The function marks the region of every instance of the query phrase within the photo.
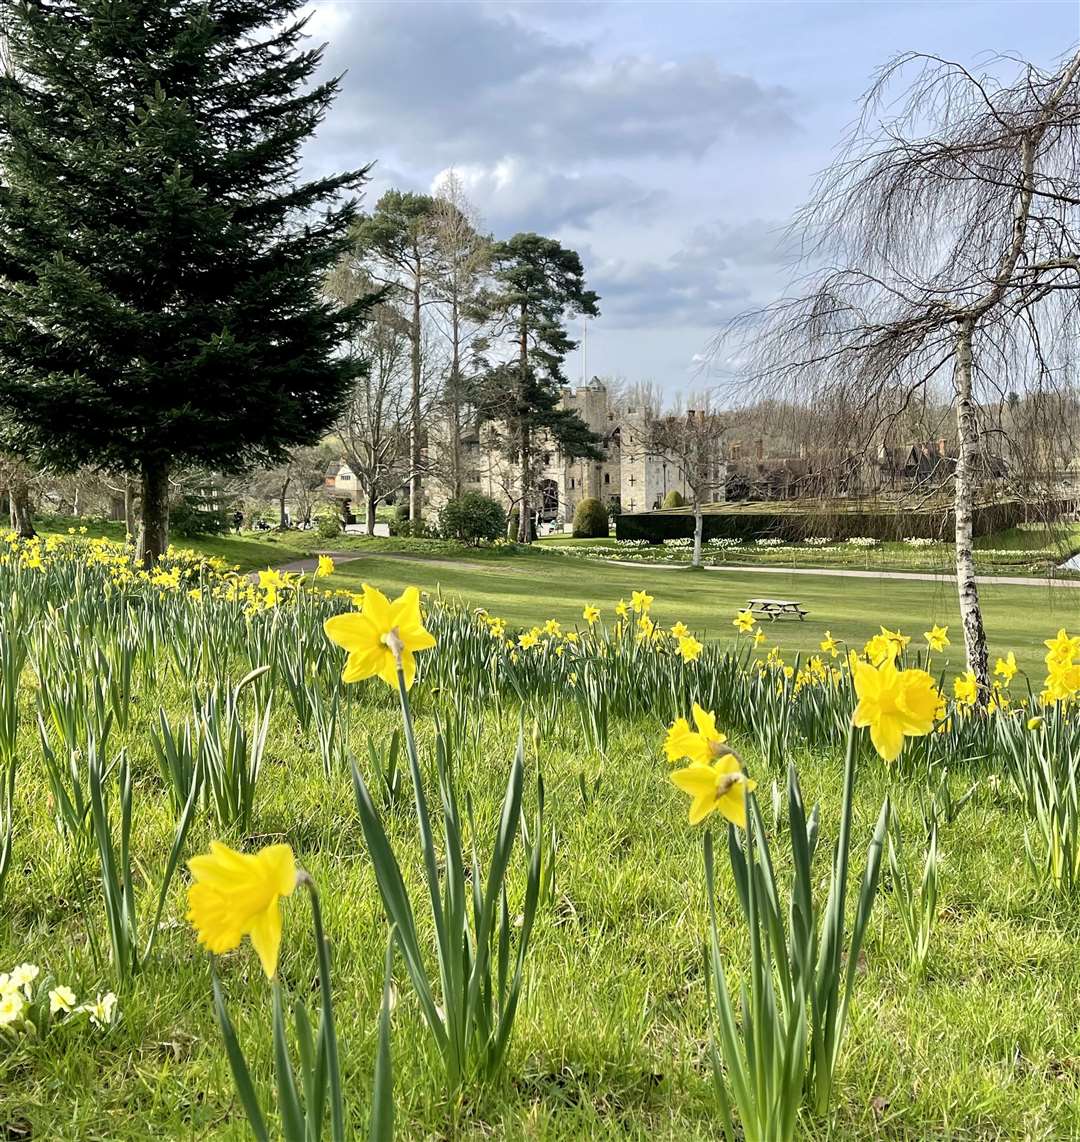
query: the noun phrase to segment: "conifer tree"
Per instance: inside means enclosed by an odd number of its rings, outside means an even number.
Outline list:
[[[299,176],[300,150],[319,125],[337,92],[337,79],[312,83],[322,51],[304,46],[302,0],[0,0],[9,58],[0,86],[0,405],[11,428],[5,445],[57,468],[90,465],[130,473],[141,481],[142,511],[138,552],[149,565],[167,545],[169,471],[184,464],[231,472],[279,461],[292,446],[315,442],[331,423],[357,367],[337,346],[362,321],[367,301],[337,307],[321,293],[325,274],[347,247],[356,209],[348,195],[363,183],[366,168],[305,180]]]
[[[564,248],[558,241],[532,233],[520,233],[493,247],[490,261],[493,285],[483,303],[493,322],[493,330],[513,344],[513,359],[490,367],[483,382],[483,412],[488,418],[500,420],[507,428],[506,452],[520,468],[518,531],[519,542],[530,542],[533,537],[530,503],[539,472],[536,441],[542,433],[554,440],[565,458],[601,458],[600,441],[575,411],[560,408],[561,387],[566,383],[562,368],[565,354],[577,347],[564,328],[569,315],[599,316],[598,295],[585,287],[583,267],[577,252]]]

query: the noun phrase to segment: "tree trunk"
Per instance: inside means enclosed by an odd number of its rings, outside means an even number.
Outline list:
[[[409,517],[414,529],[422,522],[423,508],[423,497],[421,471],[421,346],[421,273],[419,256],[417,256],[412,294],[412,318],[410,330],[411,348],[410,441]]]
[[[10,497],[11,525],[20,538],[32,538],[37,535],[32,522],[29,499],[29,491],[27,483],[20,478],[16,478],[11,483],[9,490]]]
[[[124,515],[126,534],[126,540],[129,544],[135,539],[136,533],[135,500],[135,491],[133,482],[130,475],[125,474],[123,495],[124,499]]]
[[[954,373],[958,435],[958,456],[954,484],[955,546],[957,585],[968,667],[974,674],[978,685],[980,704],[985,705],[989,698],[990,686],[987,645],[977,586],[973,553],[973,516],[978,457],[978,428],[972,394],[972,357],[973,321],[964,321],[958,329]]]
[[[449,407],[451,458],[451,482],[452,494],[454,498],[460,497],[463,489],[463,465],[461,431],[461,411],[460,358],[460,314],[457,294],[455,289],[451,303],[451,324],[452,354],[450,370]]]
[[[519,415],[521,419],[519,435],[519,444],[521,475],[518,538],[519,542],[527,544],[533,540],[530,501],[532,467],[531,444],[526,395],[528,372],[528,313],[524,303],[521,308],[519,332]]]
[[[369,491],[365,497],[365,519],[368,537],[374,536],[374,531],[376,520],[376,497],[373,491]]]
[[[73,492],[72,511],[72,515],[77,518],[81,516],[80,488],[78,484],[76,484]]]
[[[141,516],[137,540],[136,557],[145,569],[150,569],[167,549],[169,516],[168,494],[169,461],[161,456],[154,456],[143,461],[141,473]]]
[[[694,514],[694,537],[692,563],[692,567],[702,567],[702,559],[703,514],[700,497],[695,493],[693,502]]]
[[[291,479],[286,479],[283,483],[280,488],[278,500],[279,512],[279,525],[278,530],[283,531],[287,530],[288,526],[287,507],[287,492]]]

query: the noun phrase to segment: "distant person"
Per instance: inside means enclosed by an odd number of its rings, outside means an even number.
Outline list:
[[[243,511],[237,510],[233,513],[232,522],[234,530],[238,535],[241,531],[244,520]]]

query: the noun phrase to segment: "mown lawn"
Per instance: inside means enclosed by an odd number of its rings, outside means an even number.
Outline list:
[[[613,605],[639,588],[655,595],[654,615],[664,627],[680,620],[713,639],[730,640],[736,636],[730,619],[752,596],[800,600],[811,613],[805,621],[780,620],[765,624],[770,646],[777,643],[785,655],[816,651],[825,630],[859,648],[882,624],[910,635],[918,642],[933,622],[949,626],[956,642],[962,640],[955,591],[950,583],[799,575],[748,570],[709,572],[621,567],[576,560],[555,554],[525,554],[499,561],[433,560],[411,557],[372,555],[342,564],[326,585],[358,590],[365,580],[395,592],[410,584],[507,618],[510,623],[527,627],[553,617],[565,624],[581,623],[582,608],[589,602],[600,606],[605,618],[614,619]],[[1043,641],[1061,627],[1080,627],[1080,589],[1003,586],[990,580],[981,587],[992,653],[1015,652],[1023,666],[1041,676]],[[947,658],[959,668],[963,655],[955,645]]]

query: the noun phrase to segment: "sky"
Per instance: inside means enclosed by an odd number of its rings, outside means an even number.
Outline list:
[[[571,383],[593,375],[657,384],[671,394],[707,385],[709,341],[730,317],[781,297],[794,279],[798,246],[787,227],[844,138],[876,69],[906,50],[935,53],[979,72],[995,68],[992,55],[1009,52],[1047,68],[1080,42],[1080,0],[898,0],[710,2],[471,2],[467,0],[316,0],[309,29],[314,42],[327,41],[324,71],[343,75],[341,94],[305,155],[308,174],[375,163],[364,201],[369,209],[387,187],[428,192],[452,168],[496,239],[529,230],[555,237],[581,254],[588,286],[600,294],[600,316],[588,322],[585,361],[578,350],[566,360]]]

